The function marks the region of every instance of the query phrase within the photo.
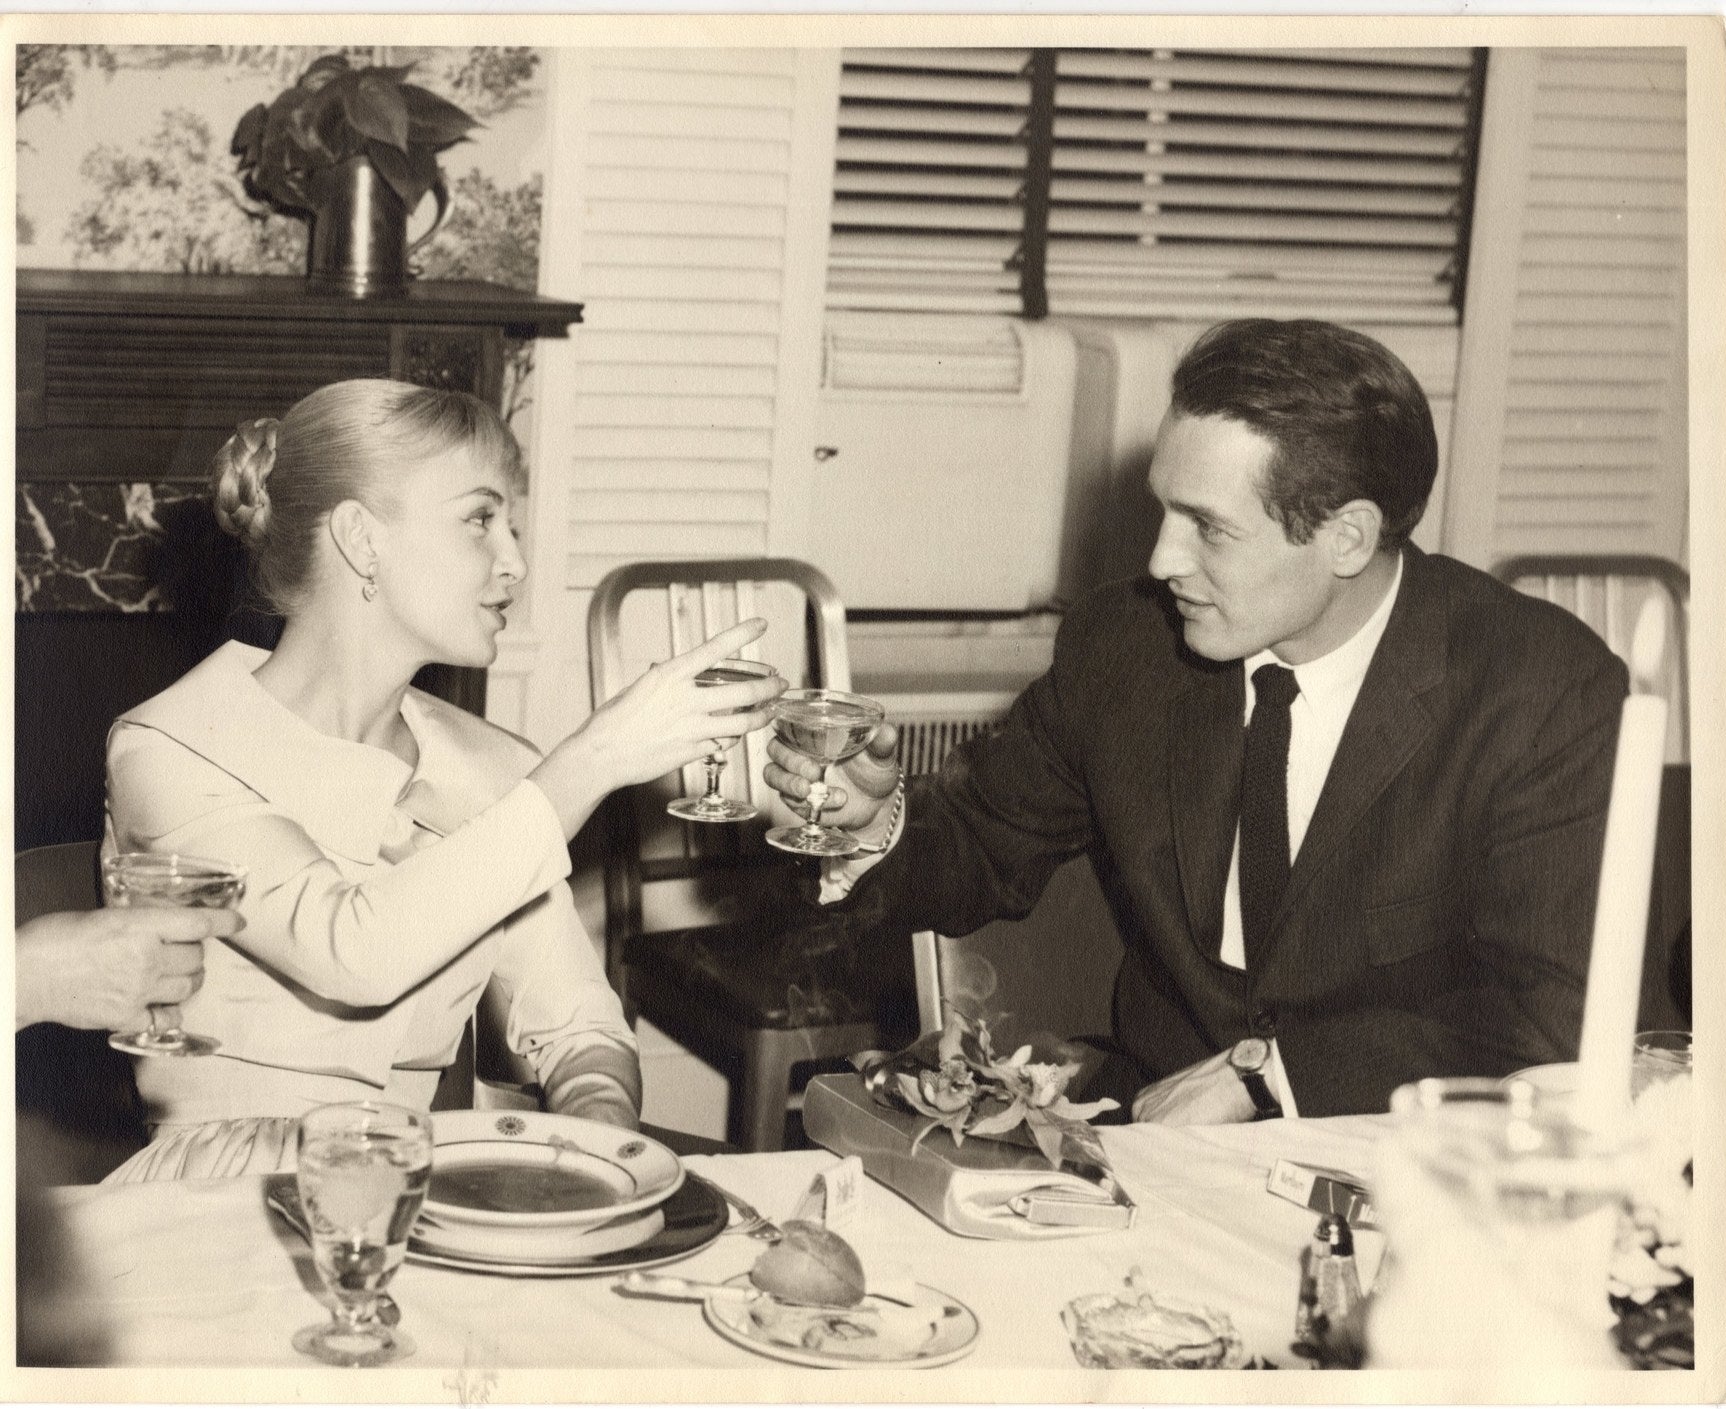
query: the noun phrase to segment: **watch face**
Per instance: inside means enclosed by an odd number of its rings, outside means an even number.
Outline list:
[[[1230,1062],[1232,1066],[1241,1071],[1256,1071],[1262,1068],[1269,1059],[1269,1044],[1266,1039],[1258,1037],[1248,1037],[1236,1044],[1231,1053]]]

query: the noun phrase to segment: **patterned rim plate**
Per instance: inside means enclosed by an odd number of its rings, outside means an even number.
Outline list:
[[[692,1173],[660,1207],[665,1227],[646,1241],[620,1250],[558,1263],[510,1263],[476,1259],[427,1250],[411,1239],[406,1256],[410,1262],[453,1270],[501,1276],[546,1278],[599,1276],[658,1267],[693,1255],[713,1243],[727,1229],[730,1209],[716,1187]]]
[[[925,1284],[917,1284],[914,1304],[909,1308],[867,1297],[863,1308],[875,1307],[892,1338],[833,1336],[827,1343],[834,1348],[816,1349],[770,1337],[752,1317],[755,1300],[709,1296],[703,1304],[707,1321],[722,1337],[757,1353],[797,1365],[820,1368],[932,1368],[958,1360],[974,1349],[980,1330],[976,1315],[958,1299]],[[783,1332],[802,1341],[834,1312],[778,1304],[777,1315],[788,1319]],[[748,1274],[740,1274],[727,1285],[749,1286]],[[866,1314],[854,1320],[857,1326],[868,1326],[874,1318]],[[847,1313],[836,1313],[839,1320],[849,1319]]]
[[[573,1227],[603,1223],[656,1206],[677,1190],[685,1178],[682,1162],[668,1148],[649,1137],[600,1122],[541,1112],[453,1111],[434,1115],[433,1188],[425,1200],[426,1213],[447,1227],[460,1224],[508,1227]],[[596,1207],[542,1212],[501,1211],[451,1203],[434,1197],[440,1172],[475,1166],[507,1166],[534,1169],[560,1168],[596,1181],[609,1189],[614,1201]]]

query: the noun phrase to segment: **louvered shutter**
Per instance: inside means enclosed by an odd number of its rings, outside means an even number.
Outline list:
[[[1682,560],[1687,506],[1685,56],[1679,49],[1495,51],[1489,94],[1493,127],[1526,134],[1522,142],[1498,144],[1490,177],[1494,224],[1476,253],[1466,318],[1454,459],[1459,493],[1446,539],[1453,551],[1483,563],[1522,553],[1649,553]],[[1482,168],[1483,221],[1490,173]]]
[[[1471,50],[1229,51],[1055,50],[1045,289],[1049,313],[1177,318],[1250,311],[1374,321],[1454,323],[1453,283],[1470,167],[1474,57]],[[1021,312],[1019,263],[1042,232],[1027,229],[1027,210],[1041,208],[1029,153],[1035,140],[1029,50],[846,50],[842,80],[828,302],[833,308]]]
[[[1024,131],[1030,96],[1027,49],[852,49],[844,51],[827,294],[828,307],[980,313],[1018,313],[1021,303],[1014,261],[1021,245],[1026,154]]]
[[[1246,312],[1365,321],[1454,323],[1452,288],[1463,205],[1473,56],[1471,50],[1218,51],[1061,50],[1057,55],[1047,285],[1051,313],[1173,318]]]

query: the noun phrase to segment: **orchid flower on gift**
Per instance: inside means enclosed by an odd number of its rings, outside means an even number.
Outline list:
[[[1095,1141],[1086,1122],[1120,1104],[1111,1098],[1081,1104],[1066,1099],[1066,1088],[1082,1068],[1078,1062],[1036,1061],[1032,1044],[1025,1044],[1003,1059],[996,1054],[988,1022],[949,1005],[946,1021],[937,1046],[937,1066],[913,1073],[901,1071],[896,1076],[898,1094],[915,1110],[931,1119],[913,1141],[913,1150],[936,1128],[946,1128],[957,1145],[967,1136],[999,1137],[1023,1124],[1052,1167],[1059,1168],[1069,1136],[1088,1149]]]

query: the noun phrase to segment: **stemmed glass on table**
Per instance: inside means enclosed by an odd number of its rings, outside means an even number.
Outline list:
[[[825,766],[840,763],[860,752],[870,741],[885,718],[884,708],[872,699],[842,691],[816,688],[788,690],[773,703],[773,730],[789,745]],[[772,829],[766,835],[767,842],[776,848],[798,854],[818,856],[846,856],[860,850],[860,842],[842,829],[822,825],[819,820],[830,795],[826,781],[810,782],[808,793],[809,820],[801,826]]]
[[[292,1338],[295,1348],[328,1364],[372,1367],[412,1354],[413,1341],[378,1318],[378,1301],[402,1260],[429,1183],[433,1150],[431,1122],[426,1114],[370,1101],[321,1106],[310,1111],[298,1123],[297,1185],[309,1230],[316,1268],[335,1300],[333,1320],[304,1328]]]
[[[150,853],[122,853],[105,858],[101,868],[106,905],[116,908],[233,908],[244,895],[246,871],[219,861],[174,854]],[[151,1006],[149,1029],[109,1035],[109,1044],[116,1049],[140,1056],[203,1056],[217,1051],[221,1045],[215,1039],[185,1032],[178,1026],[160,1027],[158,1006]]]
[[[726,762],[726,753],[737,743],[737,736],[715,736],[717,750],[706,758],[706,789],[700,797],[682,797],[667,804],[667,813],[688,821],[710,823],[744,821],[757,815],[757,809],[750,804],[722,797],[720,790],[720,778]],[[714,687],[770,678],[777,673],[773,667],[762,662],[730,657],[704,669],[695,676],[697,687]],[[732,713],[748,713],[751,707],[745,706]]]

